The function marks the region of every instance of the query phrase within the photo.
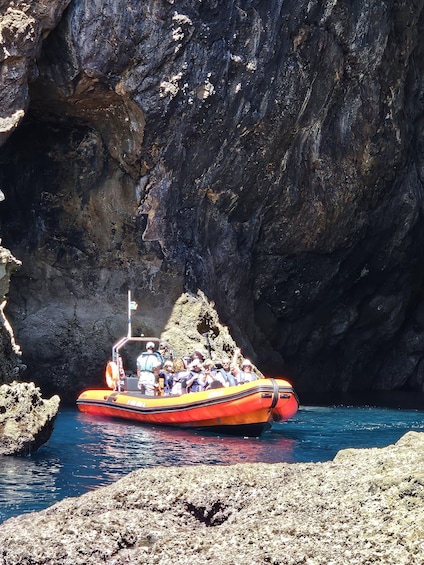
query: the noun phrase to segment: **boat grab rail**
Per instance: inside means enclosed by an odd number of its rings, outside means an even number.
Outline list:
[[[147,337],[143,335],[138,337],[134,336],[125,336],[119,339],[112,347],[112,361],[117,365],[115,366],[120,367],[120,355],[119,353],[120,349],[130,342],[138,342],[145,343],[149,341],[160,344],[160,338],[154,337]],[[118,384],[118,390],[121,391],[120,378]]]
[[[146,342],[151,341],[159,343],[160,339],[156,337],[147,337],[143,336],[137,337],[132,336],[130,337],[126,336],[122,338],[112,346],[112,360],[116,362],[118,361],[119,350],[125,345],[130,342]]]
[[[127,336],[123,337],[115,343],[112,347],[112,353],[115,351],[119,351],[119,348],[120,349],[129,342],[146,342],[151,341],[159,343],[160,342],[160,338],[154,337],[138,336],[140,337],[131,336],[131,337]]]

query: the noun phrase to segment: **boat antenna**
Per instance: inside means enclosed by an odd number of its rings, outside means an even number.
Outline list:
[[[206,341],[206,347],[208,351],[209,357],[209,359],[212,359],[211,350],[211,345],[209,337],[210,337],[210,332],[205,332],[207,333],[202,334]]]
[[[136,310],[138,306],[137,302],[133,301],[131,298],[131,292],[132,291],[128,290],[128,326],[127,337],[130,338],[132,337],[131,316],[131,312],[132,310]]]

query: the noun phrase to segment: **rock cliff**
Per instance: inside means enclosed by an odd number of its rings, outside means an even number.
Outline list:
[[[212,563],[223,565],[266,564],[296,565],[307,564],[360,565],[374,563],[389,565],[422,565],[423,559],[424,495],[423,484],[424,434],[410,432],[393,445],[383,449],[348,450],[339,452],[333,462],[304,464],[249,464],[211,467],[153,468],[132,473],[111,486],[100,488],[79,498],[69,498],[41,512],[10,519],[0,526],[0,565],[19,565],[23,563],[34,565],[95,565],[102,563],[111,565],[172,563],[176,565]]]
[[[423,1],[389,0],[327,1],[173,0],[128,0],[31,2],[3,0],[1,110],[4,143],[0,151],[0,187],[6,198],[0,205],[2,243],[23,263],[14,277],[7,311],[30,372],[45,387],[71,394],[100,380],[111,343],[126,332],[125,292],[131,289],[139,307],[133,330],[147,334],[167,332],[175,321],[174,306],[204,296],[219,323],[211,327],[209,314],[196,320],[197,337],[209,330],[214,340],[226,326],[234,339],[265,373],[285,373],[300,392],[394,389],[422,391],[424,379],[423,226],[422,217]],[[184,314],[177,321],[187,331]]]

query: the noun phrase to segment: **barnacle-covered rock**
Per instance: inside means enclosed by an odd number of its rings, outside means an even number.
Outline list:
[[[26,455],[36,450],[49,440],[54,427],[54,422],[59,408],[60,400],[57,395],[47,400],[42,398],[40,389],[32,383],[14,382],[10,384],[4,384],[0,386],[0,455]]]

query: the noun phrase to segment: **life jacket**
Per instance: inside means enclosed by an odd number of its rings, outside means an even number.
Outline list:
[[[172,372],[168,372],[163,370],[161,370],[159,374],[159,385],[161,377],[163,380],[163,386],[164,392],[165,394],[169,394],[171,393],[174,382],[174,376]]]
[[[226,370],[222,368],[218,370],[224,379],[224,381],[229,383],[229,386],[234,386],[237,384],[236,380],[230,371],[226,371]]]
[[[203,390],[204,390],[204,385],[200,383],[200,378],[203,373],[201,372],[199,373],[195,371],[190,371],[187,377],[187,381],[192,379],[194,376],[194,379],[192,383],[189,387],[189,391],[192,392],[197,392]]]
[[[155,367],[161,366],[160,358],[154,353],[143,352],[137,359],[137,364],[140,370],[140,371],[144,371],[153,372]]]
[[[157,358],[160,362],[161,363],[160,367],[162,368],[165,362],[165,357],[158,351],[154,351],[154,353],[153,353]]]
[[[257,376],[252,372],[243,371],[241,368],[238,377],[239,384],[240,383],[251,382],[255,380],[257,380]]]

